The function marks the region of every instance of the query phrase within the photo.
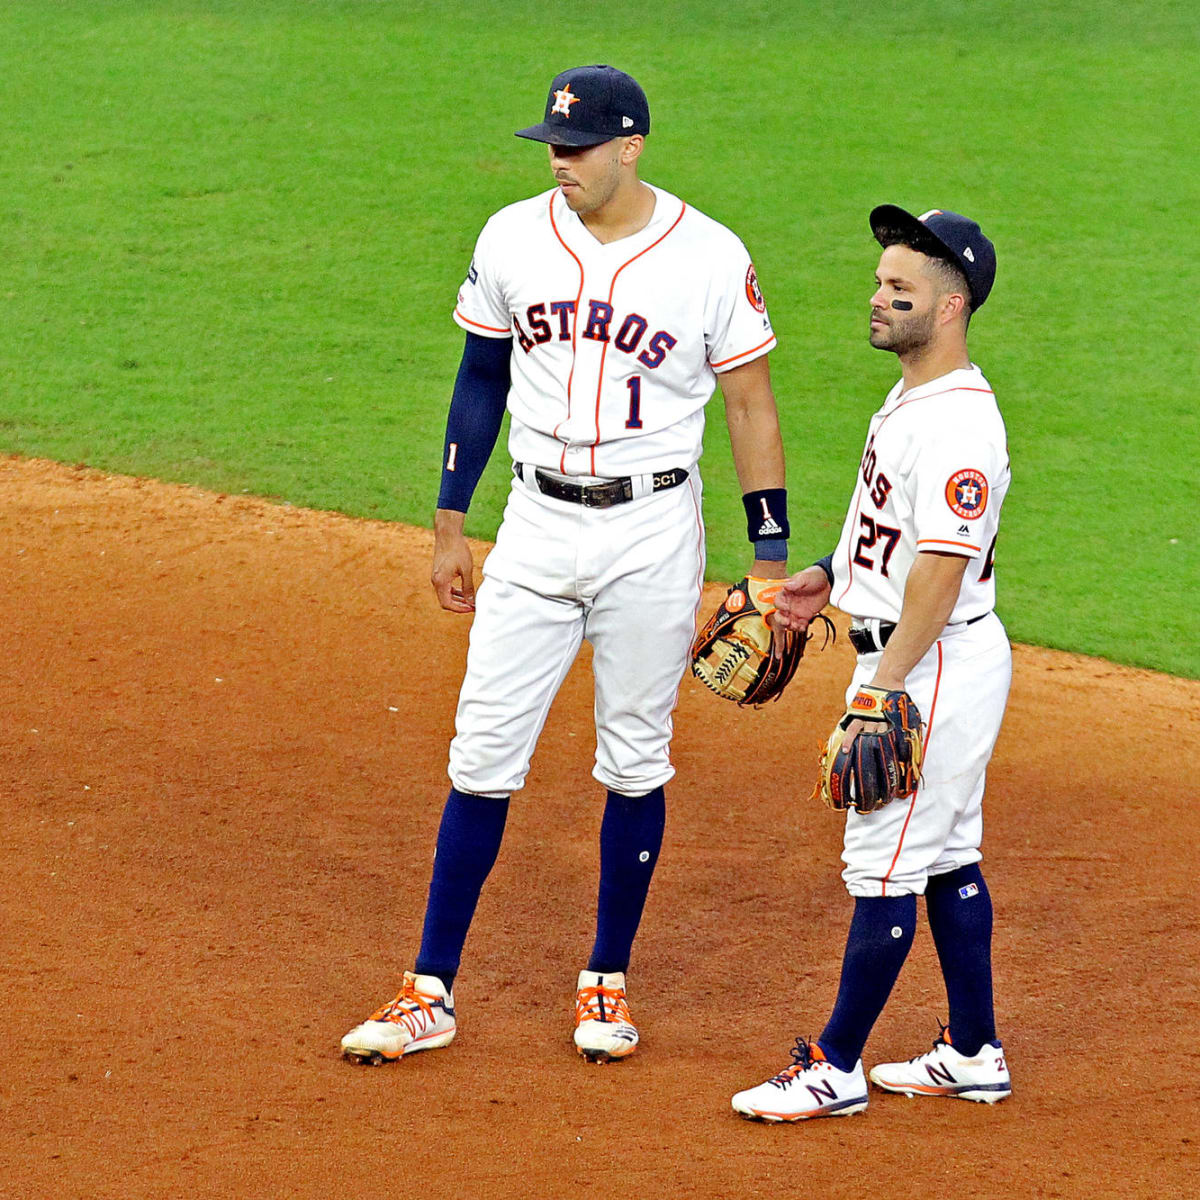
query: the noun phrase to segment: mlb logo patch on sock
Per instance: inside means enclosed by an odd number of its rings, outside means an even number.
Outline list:
[[[959,894],[961,898],[966,899],[970,898],[978,894],[979,890],[978,885],[973,882],[964,886],[959,889]]]

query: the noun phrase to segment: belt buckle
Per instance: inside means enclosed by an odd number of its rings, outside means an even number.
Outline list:
[[[605,483],[582,487],[581,492],[581,503],[586,507],[596,509],[604,509],[620,503],[629,498],[625,493],[625,483],[621,480],[615,479]]]

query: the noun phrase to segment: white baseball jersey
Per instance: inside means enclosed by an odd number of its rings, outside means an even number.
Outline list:
[[[908,575],[919,551],[940,551],[978,560],[968,565],[951,624],[984,615],[994,609],[993,557],[1001,507],[1010,482],[1006,432],[993,392],[979,368],[972,364],[905,392],[899,381],[871,421],[856,488],[833,560],[834,580],[830,601],[852,617],[898,622]]]
[[[701,452],[705,405],[715,389],[716,375],[768,353],[777,344],[749,255],[737,235],[665,191],[654,187],[655,207],[650,223],[635,235],[607,244],[597,241],[556,188],[498,211],[483,229],[453,317],[465,330],[486,337],[515,337],[508,407],[511,414],[509,446],[513,459],[570,475],[621,477],[674,467],[692,468]]]

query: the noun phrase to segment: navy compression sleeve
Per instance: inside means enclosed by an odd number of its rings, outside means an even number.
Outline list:
[[[488,338],[468,332],[448,414],[441,481],[437,507],[465,513],[499,435],[510,383],[511,340],[507,338]]]

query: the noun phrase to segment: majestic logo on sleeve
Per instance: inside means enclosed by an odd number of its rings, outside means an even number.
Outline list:
[[[747,298],[758,313],[765,313],[765,301],[759,286],[755,269],[751,262],[746,275],[745,287]]]
[[[988,486],[986,478],[980,471],[973,469],[964,469],[953,474],[947,482],[945,493],[948,505],[955,514],[967,520],[979,518],[985,512],[988,496]]]
[[[563,89],[554,91],[555,101],[550,113],[558,113],[570,117],[570,106],[582,98],[571,94],[569,82]]]

